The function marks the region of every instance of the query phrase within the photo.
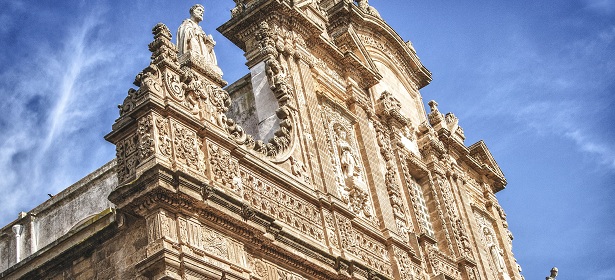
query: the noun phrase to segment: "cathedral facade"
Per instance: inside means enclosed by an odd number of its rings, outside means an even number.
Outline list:
[[[512,251],[512,235],[495,194],[506,186],[506,179],[483,141],[466,146],[463,129],[454,113],[442,114],[433,100],[427,113],[419,90],[431,83],[431,73],[423,66],[410,42],[402,39],[366,0],[237,0],[229,20],[217,30],[245,52],[249,74],[229,85],[224,79],[215,55],[215,41],[200,28],[204,7],[196,4],[175,34],[162,23],[152,28],[151,63],[135,77],[135,84],[119,107],[120,115],[105,138],[116,146],[116,159],[5,227],[0,232],[0,279],[222,279],[227,280],[374,279],[452,279],[456,280],[523,279]]]

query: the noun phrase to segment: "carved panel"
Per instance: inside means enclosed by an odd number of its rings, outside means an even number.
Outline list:
[[[427,250],[427,254],[432,271],[433,275],[437,276],[442,274],[446,275],[450,278],[456,280],[461,280],[462,278],[461,274],[455,261],[450,258],[439,251],[436,245],[428,244],[426,250]]]
[[[366,234],[360,230],[353,227],[351,221],[347,218],[338,214],[334,214],[337,225],[338,225],[342,248],[348,252],[353,254],[359,258],[364,264],[384,275],[392,278],[392,268],[385,245]]]
[[[314,205],[294,194],[268,181],[245,170],[241,170],[240,172],[243,180],[245,189],[244,194],[244,198],[252,207],[270,215],[279,221],[308,236],[321,243],[325,243],[325,237],[320,210]]]
[[[171,71],[166,71],[164,74],[164,80],[167,91],[165,92],[171,93],[168,95],[176,101],[182,103],[185,99],[185,93],[184,89],[180,80],[180,76],[177,74]]]
[[[131,135],[116,144],[116,158],[117,164],[116,169],[117,171],[118,181],[120,184],[134,177],[136,168],[139,162],[137,153],[138,143],[138,135]]]
[[[326,209],[322,209],[324,217],[325,228],[327,234],[329,247],[330,246],[334,248],[339,249],[339,243],[335,227],[335,223],[334,220],[333,215],[330,211]]]
[[[138,127],[138,131],[139,141],[138,148],[139,152],[138,156],[141,161],[149,157],[154,154],[155,150],[154,143],[153,119],[151,115],[148,115],[139,120]]]
[[[411,221],[407,219],[406,208],[403,202],[402,197],[401,189],[398,182],[397,164],[395,163],[394,152],[390,139],[390,130],[375,121],[375,125],[377,136],[377,140],[382,158],[385,162],[385,166],[386,170],[385,175],[385,183],[393,211],[398,232],[402,236],[407,236],[409,229],[413,227]]]
[[[202,150],[202,140],[197,135],[195,131],[186,127],[178,122],[171,122],[171,126],[173,138],[173,144],[176,162],[194,170],[198,172],[198,174],[204,174],[205,169],[204,154]]]
[[[201,241],[202,242],[204,251],[209,254],[219,257],[226,260],[230,260],[229,249],[229,243],[226,237],[218,232],[211,229],[206,228],[202,228],[202,232]]]
[[[399,272],[399,274],[400,280],[411,280],[415,279],[414,276],[414,272],[412,267],[412,263],[410,257],[408,253],[396,247],[393,248],[395,258]]]
[[[151,214],[146,219],[148,230],[148,241],[152,242],[161,238],[165,238],[171,241],[176,242],[178,241],[177,238],[176,224],[174,218],[170,214],[162,211]]]
[[[224,186],[240,197],[243,197],[243,185],[239,171],[239,165],[236,159],[232,158],[228,151],[212,143],[208,143],[208,149],[209,159],[211,167],[211,171],[214,181]]]
[[[168,159],[172,158],[172,146],[170,133],[169,120],[160,116],[156,116],[155,121],[156,123],[157,141],[156,141],[159,153],[164,157]]]
[[[250,270],[251,275],[251,279],[272,280],[305,280],[306,278],[296,273],[291,272],[282,268],[275,264],[265,260],[259,258],[249,254],[247,257],[248,267]]]

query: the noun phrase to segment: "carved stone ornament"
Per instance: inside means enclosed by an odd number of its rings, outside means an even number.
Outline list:
[[[390,92],[384,91],[378,100],[377,107],[377,114],[385,120],[392,119],[398,122],[400,126],[406,126],[411,125],[411,121],[401,112],[401,105],[400,101],[393,96]]]
[[[410,223],[405,210],[406,208],[403,202],[402,197],[401,189],[398,182],[397,166],[394,157],[394,151],[390,141],[390,134],[389,129],[385,127],[381,124],[376,122],[374,126],[375,126],[377,136],[377,140],[380,150],[380,152],[385,162],[386,169],[385,178],[385,183],[389,195],[389,199],[392,205],[398,232],[402,236],[407,237],[408,231],[413,227]]]
[[[373,7],[369,5],[368,0],[356,0],[359,9],[365,13],[375,16],[379,18],[381,17],[377,10]]]
[[[430,114],[411,119],[402,114],[403,105],[393,92],[374,92],[379,88],[394,89],[401,85],[411,87],[410,104],[422,100],[418,89],[430,82],[430,73],[422,67],[414,50],[387,26],[367,0],[302,0],[284,1],[234,0],[230,20],[218,29],[244,51],[250,73],[226,88],[215,54],[215,40],[200,27],[205,7],[195,4],[177,30],[176,42],[165,24],[154,26],[150,63],[137,76],[119,108],[119,116],[106,138],[116,146],[115,170],[119,183],[108,197],[131,225],[144,227],[143,236],[125,236],[114,232],[125,228],[102,227],[105,218],[88,225],[105,229],[101,234],[144,246],[132,260],[137,267],[134,277],[214,279],[292,280],[319,279],[407,280],[450,279],[456,280],[509,279],[520,276],[515,271],[506,216],[494,197],[501,174],[485,145],[465,147],[463,131],[455,114],[441,114],[435,101],[429,102]],[[376,65],[388,65],[399,77],[394,81],[379,74]],[[273,136],[257,141],[241,123],[252,124],[262,134]],[[475,221],[468,221],[466,211],[473,211]],[[280,123],[273,134],[269,129],[273,123]]]

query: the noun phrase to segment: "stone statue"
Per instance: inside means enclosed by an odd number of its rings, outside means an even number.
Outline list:
[[[358,171],[358,167],[355,159],[350,145],[347,139],[347,132],[343,127],[338,125],[334,128],[337,135],[337,141],[338,151],[340,155],[340,162],[343,175],[345,179],[352,178]]]
[[[336,136],[337,147],[340,161],[341,173],[345,185],[344,190],[346,193],[347,198],[342,198],[343,201],[348,202],[354,211],[363,215],[366,217],[371,217],[371,212],[367,203],[368,201],[368,190],[367,186],[363,181],[360,175],[360,168],[354,154],[351,146],[349,142],[346,129],[341,124],[335,124],[334,129]]]
[[[550,276],[546,277],[546,280],[556,280],[557,274],[558,276],[558,271],[557,267],[553,267],[550,272]]]
[[[186,54],[189,54],[203,59],[205,64],[217,65],[217,60],[213,48],[216,44],[211,35],[206,35],[202,28],[198,24],[203,20],[204,6],[197,4],[190,8],[190,18],[184,20],[178,29],[177,38],[178,56],[180,57]]]
[[[502,250],[500,249],[496,243],[495,239],[492,232],[489,228],[485,227],[484,227],[483,231],[486,239],[487,247],[488,248],[492,258],[497,267],[499,271],[501,271],[505,269],[505,263]]]

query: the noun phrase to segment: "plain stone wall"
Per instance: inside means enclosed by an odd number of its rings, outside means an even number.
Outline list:
[[[256,106],[253,92],[252,91],[251,75],[249,74],[228,86],[226,89],[230,96],[233,104],[229,107],[228,117],[234,120],[243,127],[245,132],[254,136],[258,134],[258,119],[256,113]]]
[[[106,240],[87,254],[78,256],[73,259],[66,260],[66,265],[54,269],[50,271],[45,271],[48,276],[44,279],[60,280],[61,279],[130,279],[144,279],[137,272],[135,268],[137,263],[146,257],[147,233],[145,219],[138,219],[120,229],[119,233],[110,239]]]
[[[265,62],[260,62],[250,69],[252,80],[252,91],[254,95],[255,104],[255,108],[258,124],[258,133],[254,135],[257,140],[268,140],[273,137],[273,135],[279,126],[279,120],[276,115],[275,112],[279,107],[278,103],[267,79]]]
[[[0,231],[0,273],[18,262],[39,251],[60,238],[70,233],[71,229],[99,213],[115,206],[106,199],[110,193],[117,185],[117,179],[115,171],[115,161],[113,160],[56,195],[27,213],[20,213],[19,218],[11,223],[3,227]],[[17,238],[14,228],[22,228],[21,235]]]

